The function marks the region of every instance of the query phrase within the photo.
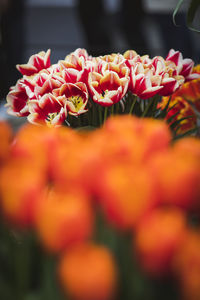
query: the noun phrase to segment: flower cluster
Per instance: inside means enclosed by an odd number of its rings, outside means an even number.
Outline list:
[[[31,56],[27,64],[17,66],[23,77],[17,81],[16,85],[11,88],[7,98],[8,113],[18,116],[26,116],[31,123],[46,123],[50,125],[58,126],[67,120],[68,115],[77,116],[87,112],[96,103],[101,106],[106,107],[113,106],[125,99],[125,95],[129,93],[141,99],[147,99],[156,95],[168,96],[177,90],[185,81],[190,80],[199,75],[192,74],[193,62],[191,59],[183,59],[182,54],[177,51],[171,50],[165,59],[159,56],[150,59],[148,55],[141,56],[131,49],[123,54],[113,54],[97,57],[89,56],[85,49],[78,49],[56,64],[51,65],[50,60],[50,50]]]
[[[158,107],[164,109],[169,101],[169,112],[166,114],[165,119],[170,121],[170,123],[177,121],[176,132],[182,134],[186,133],[189,130],[193,130],[197,125],[197,120],[200,115],[200,78],[198,78],[198,74],[200,74],[200,65],[193,68],[193,74],[189,75],[194,79],[185,83],[174,93],[170,96],[166,97],[163,97],[161,103],[158,104]]]
[[[200,293],[200,224],[199,213],[200,185],[200,140],[191,137],[183,139],[171,144],[171,134],[165,122],[147,118],[143,119],[127,115],[109,118],[103,127],[89,133],[75,131],[66,127],[52,128],[27,125],[19,131],[12,142],[11,132],[5,123],[0,124],[1,143],[0,150],[0,184],[1,206],[4,220],[19,228],[32,228],[45,249],[59,257],[58,272],[63,288],[74,300],[109,300],[123,288],[134,297],[131,280],[123,286],[122,276],[129,276],[127,272],[122,275],[124,268],[121,264],[127,259],[128,253],[132,253],[128,265],[129,271],[134,269],[134,255],[139,262],[140,269],[150,277],[172,275],[179,283],[181,293],[184,299],[197,300]],[[126,247],[126,241],[117,237],[127,236],[131,243]],[[101,220],[99,226],[97,220]]]

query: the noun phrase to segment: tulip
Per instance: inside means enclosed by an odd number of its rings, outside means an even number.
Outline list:
[[[46,95],[44,94],[52,93],[53,90],[58,88],[62,86],[65,82],[65,81],[62,77],[60,72],[50,73],[45,70],[46,71],[42,71],[39,73],[34,77],[35,87],[33,92],[35,96],[35,98],[40,99],[41,96]]]
[[[113,256],[108,249],[103,246],[91,244],[81,244],[74,247],[70,248],[61,258],[58,268],[58,274],[64,290],[74,299],[79,300],[107,300],[112,299],[115,292],[116,286],[116,267]]]
[[[186,132],[189,130],[194,129],[197,125],[197,118],[195,112],[190,104],[186,101],[185,101],[183,97],[178,96],[176,97],[172,97],[169,104],[169,110],[166,116],[165,115],[165,120],[171,120],[169,124],[171,126],[174,122],[178,122],[177,127],[176,125],[174,129],[175,129],[177,134],[181,134]],[[159,107],[164,109],[167,104],[169,100],[169,98],[167,97],[163,97],[161,103],[159,103]],[[180,121],[180,122],[177,121],[181,120]]]
[[[116,227],[124,230],[131,229],[135,226],[140,219],[158,203],[158,194],[156,191],[156,186],[154,180],[142,166],[135,166],[116,163],[106,167],[99,180],[99,200],[108,221]]]
[[[178,154],[176,155],[187,157],[187,159],[195,160],[197,164],[200,164],[200,141],[198,138],[192,137],[186,137],[183,139],[181,139],[177,141],[174,145],[174,151]]]
[[[0,148],[0,166],[4,164],[7,160],[9,158],[11,142],[12,140],[12,132],[11,128],[8,123],[4,122],[5,121],[0,121],[0,141],[1,139]]]
[[[66,104],[64,104],[64,100],[63,97],[56,97],[49,93],[43,96],[38,100],[31,100],[29,103],[29,109],[30,113],[28,117],[29,122],[33,124],[38,124],[45,123],[49,126],[58,126],[63,124],[67,116],[67,113]]]
[[[185,156],[180,153],[174,149],[168,149],[170,150],[154,155],[149,161],[149,166],[152,170],[152,174],[157,180],[157,188],[161,195],[162,201],[164,204],[173,205],[177,206],[183,209],[190,210],[195,210],[198,204],[198,200],[200,195],[199,180],[200,178],[199,165],[195,159],[185,159]]]
[[[166,61],[170,61],[174,62],[176,66],[177,74],[184,76],[186,78],[192,73],[193,65],[194,67],[194,62],[190,59],[183,59],[182,53],[173,49],[171,49],[168,54],[166,58]]]
[[[129,78],[125,77],[121,78],[119,76],[116,72],[112,71],[108,72],[104,75],[99,74],[95,72],[91,72],[89,75],[88,81],[89,91],[93,101],[103,106],[110,106],[114,104],[119,102],[122,99],[126,92],[128,88]]]
[[[46,181],[46,177],[42,170],[37,167],[31,166],[30,168],[27,164],[23,164],[20,162],[15,160],[11,160],[2,170],[0,176],[0,183],[1,205],[2,210],[4,218],[13,224],[19,227],[29,227],[33,225],[35,216],[35,211],[37,206],[40,199],[41,194],[44,190]]]
[[[180,211],[173,208],[169,209],[161,208],[157,208],[144,218],[138,226],[136,230],[135,243],[136,251],[141,265],[144,271],[154,276],[161,276],[167,273],[172,270],[172,261],[175,254],[178,248],[182,242],[185,236],[186,232],[186,222],[184,214]]]
[[[188,82],[184,83],[178,91],[172,95],[172,101],[174,98],[181,97],[185,100],[194,105],[194,106],[200,113],[200,79],[196,79]]]
[[[200,292],[200,236],[199,232],[188,230],[188,234],[178,249],[174,259],[174,270],[177,279],[179,283],[180,290],[182,295],[182,299],[187,300],[199,300]]]
[[[64,250],[68,247],[88,239],[91,237],[93,226],[93,213],[90,202],[87,197],[81,192],[76,189],[75,191],[62,192],[58,190],[53,190],[48,192],[40,202],[40,205],[38,205],[36,215],[36,230],[39,237],[46,250],[52,253],[56,253]]]
[[[87,111],[86,107],[88,100],[88,93],[86,85],[80,82],[75,84],[69,83],[67,83],[61,86],[61,88],[53,90],[53,94],[57,97],[58,100],[60,98],[68,111],[70,115],[79,115],[86,112]]]
[[[137,63],[135,67],[131,67],[130,72],[130,81],[129,88],[132,93],[138,96],[142,99],[147,99],[152,97],[159,93],[159,91],[161,91],[163,87],[161,84],[161,77],[157,75],[153,75],[151,71],[147,69],[145,70],[142,63]]]
[[[6,98],[7,102],[6,106],[8,107],[8,113],[15,116],[19,116],[22,117],[27,116],[29,115],[28,102],[29,98],[27,94],[27,87],[29,87],[31,94],[34,89],[34,88],[30,82],[26,80],[26,82],[28,82],[31,84],[28,86],[24,84],[24,80],[19,80],[16,85],[17,86],[12,87]]]
[[[40,70],[47,69],[49,66],[50,68],[50,48],[46,53],[43,51],[42,51],[37,54],[31,56],[27,64],[17,65],[17,69],[21,72],[22,75],[26,75],[29,76],[39,72]]]

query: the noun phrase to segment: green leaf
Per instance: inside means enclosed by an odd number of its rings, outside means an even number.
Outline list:
[[[181,124],[182,121],[195,117],[193,116],[186,116],[188,117],[184,117],[173,122],[170,126],[170,127],[172,130],[176,128],[177,125]]]
[[[42,300],[62,300],[67,299],[65,300],[69,299],[63,295],[57,280],[56,269],[57,271],[57,262],[56,258],[44,253],[42,259],[41,287],[39,296],[40,296]]]
[[[164,119],[167,115],[170,110],[171,109],[168,109],[171,99],[171,96],[170,96],[168,101],[167,102],[166,107],[165,105],[164,109],[161,109],[161,108],[157,110],[156,115],[155,113],[155,118],[159,118]],[[177,104],[173,105],[173,108],[175,105]]]
[[[163,111],[168,112],[168,109],[172,96],[170,96],[168,101]]]
[[[200,6],[200,0],[191,0],[188,10],[187,15],[187,24],[190,29],[196,32],[200,32],[200,30],[196,29],[192,26],[192,24],[194,20],[197,10]]]
[[[189,136],[193,134],[197,133],[198,127],[196,127],[182,134],[175,136],[174,139],[175,140],[188,136]]]
[[[148,103],[147,101],[145,108],[144,106],[144,110],[141,116],[141,117],[145,117],[148,113],[150,109],[150,108],[152,105],[154,99],[152,98],[148,99]]]
[[[177,26],[175,18],[181,6],[184,1],[185,0],[179,0],[175,9],[173,13],[173,22],[175,26]]]
[[[163,109],[160,108],[160,110],[159,108],[155,114],[155,118],[159,118],[164,119],[167,115],[178,103],[177,101],[174,105],[173,104],[170,108],[169,106],[171,101],[172,96],[170,96],[168,101],[167,102],[167,103]],[[175,117],[175,113],[172,117],[172,119],[170,119],[170,123],[171,121]]]
[[[171,106],[167,111],[167,114],[179,103],[177,102]]]
[[[180,123],[173,131],[174,137],[176,136],[178,131],[181,127]]]
[[[167,123],[170,124],[173,120],[180,112],[179,111],[177,112],[173,115],[167,120]]]

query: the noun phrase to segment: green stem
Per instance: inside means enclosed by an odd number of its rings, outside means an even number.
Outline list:
[[[91,98],[89,98],[88,105],[88,126],[92,125],[93,115],[93,103]]]
[[[155,116],[155,115],[157,112],[157,106],[160,99],[160,97],[161,96],[157,95],[153,97],[153,105],[152,112],[151,116]]]
[[[119,103],[120,102],[116,103],[116,114],[118,114],[119,110]]]
[[[81,127],[82,123],[81,125],[81,115],[77,116],[77,123],[78,127]]]
[[[145,117],[146,116],[148,112],[150,107],[151,107],[153,100],[153,98],[149,99],[149,101],[145,108],[143,113],[142,113],[141,117]]]
[[[41,288],[41,299],[55,300],[62,300],[64,299],[61,291],[58,284],[57,285],[56,270],[56,262],[55,258],[50,256],[46,254],[44,254],[42,261],[42,269]]]
[[[87,119],[88,127],[91,123],[91,110],[89,107],[87,114]]]
[[[102,113],[101,106],[98,107],[99,113],[99,124],[101,127],[102,123]]]
[[[96,106],[94,103],[92,107],[93,112],[92,117],[92,124],[91,125],[95,127],[96,123]]]
[[[107,118],[108,108],[108,107],[105,107],[104,112],[104,124]]]
[[[134,107],[137,101],[137,96],[134,96],[133,101],[131,105],[130,112],[129,110],[129,114],[132,114]]]
[[[31,276],[31,270],[30,272],[31,264],[31,260],[32,256],[31,247],[33,245],[30,236],[25,234],[24,236],[19,236],[19,241],[15,240],[13,241],[15,249],[14,253],[12,254],[14,255],[15,273],[16,295],[16,299],[20,299],[24,298],[30,286]]]
[[[114,115],[114,103],[111,107],[111,115]]]

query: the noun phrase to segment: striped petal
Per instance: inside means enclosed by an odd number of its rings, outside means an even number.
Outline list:
[[[43,51],[31,56],[27,64],[17,65],[17,69],[19,70],[22,75],[26,75],[29,76],[39,72],[40,70],[47,69],[49,66],[50,68],[50,49],[46,52]]]

